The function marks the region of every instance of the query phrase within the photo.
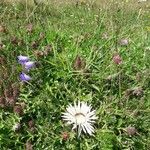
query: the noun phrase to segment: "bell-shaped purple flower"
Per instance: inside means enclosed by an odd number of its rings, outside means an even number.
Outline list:
[[[21,64],[23,64],[29,61],[29,58],[27,56],[23,56],[21,55],[16,58],[18,58],[18,62]]]
[[[31,61],[27,61],[29,62],[25,62],[24,65],[24,66],[26,70],[30,70],[31,68],[35,67],[35,62]]]
[[[30,76],[25,74],[25,73],[22,72],[20,75],[20,80],[25,82],[26,81],[30,81],[31,79],[31,77]]]

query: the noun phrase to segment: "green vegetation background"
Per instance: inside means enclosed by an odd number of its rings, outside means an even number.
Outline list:
[[[87,150],[146,150],[150,149],[150,70],[150,44],[149,3],[131,3],[126,1],[116,2],[118,1],[107,2],[99,5],[93,2],[81,1],[66,5],[47,5],[40,3],[30,5],[23,3],[9,3],[0,2],[0,23],[1,27],[0,38],[0,95],[0,150],[7,150],[9,149],[14,150],[28,149],[43,150],[76,150],[78,143],[75,132],[71,131],[71,127],[66,125],[62,120],[61,113],[64,112],[67,105],[79,100],[87,102],[95,109],[98,117],[99,118],[95,125],[95,136],[81,135],[80,149]],[[38,62],[38,67],[30,72],[33,79],[29,84],[20,84],[19,75],[21,69],[16,59],[19,54],[30,56],[30,58]],[[119,65],[115,64],[112,59],[115,54],[119,54],[123,62]],[[14,91],[13,85],[19,89],[19,95],[14,98],[11,96]],[[128,39],[129,43],[127,46],[121,46],[119,42],[122,39]],[[17,131],[13,131],[13,127],[16,123],[20,123],[21,127]],[[6,101],[13,102],[8,104],[2,101],[2,97]],[[67,133],[67,138],[64,140],[64,133]],[[77,57],[81,59],[80,64],[77,60]]]

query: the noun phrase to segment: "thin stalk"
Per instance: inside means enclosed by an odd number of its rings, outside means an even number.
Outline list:
[[[77,137],[76,135],[77,146],[77,150],[81,150],[81,143],[80,139],[81,129],[79,125],[77,128],[77,135],[76,133]]]

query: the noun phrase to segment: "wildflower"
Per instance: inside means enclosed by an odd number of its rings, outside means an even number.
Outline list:
[[[128,39],[121,39],[120,41],[120,45],[123,46],[127,46],[129,42],[128,43]]]
[[[84,133],[89,133],[87,134],[92,135],[94,131],[93,123],[95,123],[95,121],[97,118],[95,114],[95,110],[91,111],[91,109],[92,109],[90,105],[88,107],[87,103],[82,102],[78,102],[78,104],[77,106],[75,102],[74,105],[75,106],[69,105],[67,108],[65,113],[63,113],[63,120],[67,121],[67,124],[72,124],[73,126],[72,130],[73,129],[77,129],[78,133],[78,136],[80,136],[82,129]]]
[[[113,59],[114,63],[118,65],[122,63],[122,59],[119,54],[117,54],[113,56]]]
[[[26,70],[30,70],[31,68],[35,67],[35,62],[31,61],[27,61],[29,62],[25,62],[24,65],[24,66]]]
[[[25,74],[25,73],[22,72],[20,75],[20,80],[26,82],[26,81],[30,81],[31,79],[31,77],[30,76]]]
[[[29,61],[29,57],[20,55],[21,56],[16,57],[18,58],[18,62],[23,65],[25,63]]]

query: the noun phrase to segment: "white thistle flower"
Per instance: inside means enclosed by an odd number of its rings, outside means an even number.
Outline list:
[[[65,113],[63,113],[63,117],[62,115],[64,121],[67,121],[67,124],[72,124],[73,126],[72,130],[73,129],[77,129],[78,133],[78,136],[80,136],[82,129],[84,133],[89,133],[87,134],[92,135],[94,133],[94,129],[93,124],[97,118],[95,114],[95,110],[91,110],[92,108],[90,104],[88,107],[87,103],[83,102],[78,102],[78,104],[74,103],[74,106],[70,105],[67,108]]]

